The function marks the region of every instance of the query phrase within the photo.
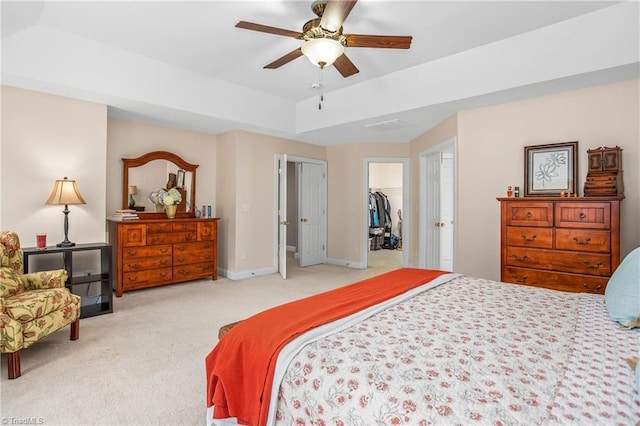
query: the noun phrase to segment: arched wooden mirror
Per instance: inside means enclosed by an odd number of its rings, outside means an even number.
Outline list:
[[[130,195],[134,204],[134,209],[138,211],[138,215],[142,217],[152,217],[158,213],[164,214],[161,208],[156,206],[149,198],[150,194],[159,189],[167,189],[172,186],[178,189],[182,195],[182,201],[178,206],[177,217],[192,217],[195,211],[196,171],[198,165],[189,163],[174,153],[163,151],[154,151],[136,158],[122,158],[124,166],[123,176],[122,209],[130,208]]]

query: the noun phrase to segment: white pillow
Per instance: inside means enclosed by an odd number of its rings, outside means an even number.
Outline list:
[[[625,328],[631,328],[640,327],[640,247],[635,249],[623,260],[609,280],[605,292],[605,301],[610,316],[613,321],[617,322]]]

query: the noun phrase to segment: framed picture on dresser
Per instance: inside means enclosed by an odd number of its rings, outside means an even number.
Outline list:
[[[577,194],[577,153],[578,141],[560,143],[530,146],[525,146],[525,157],[524,196],[558,196],[564,193]]]

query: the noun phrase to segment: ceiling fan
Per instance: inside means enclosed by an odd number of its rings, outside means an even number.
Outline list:
[[[243,21],[237,23],[235,27],[298,39],[306,41],[301,47],[290,52],[264,67],[268,69],[276,69],[303,55],[307,56],[312,63],[322,68],[333,64],[343,77],[348,77],[359,72],[358,69],[344,53],[344,47],[389,48],[394,49],[409,49],[412,40],[411,36],[368,35],[360,34],[343,34],[342,25],[358,0],[319,0],[312,3],[311,10],[318,16],[304,24],[301,32],[284,29]]]

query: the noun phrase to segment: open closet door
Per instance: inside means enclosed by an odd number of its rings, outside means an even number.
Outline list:
[[[426,230],[427,242],[427,250],[426,267],[430,269],[440,269],[440,229],[441,225],[440,216],[440,167],[441,153],[438,152],[427,157],[427,190],[428,198],[426,206],[427,224]]]
[[[300,266],[309,266],[326,262],[326,165],[302,162],[300,168],[299,200],[300,204],[299,242]]]
[[[278,265],[279,272],[284,280],[287,276],[287,227],[288,223],[287,218],[287,154],[276,154],[277,161],[278,189]]]

